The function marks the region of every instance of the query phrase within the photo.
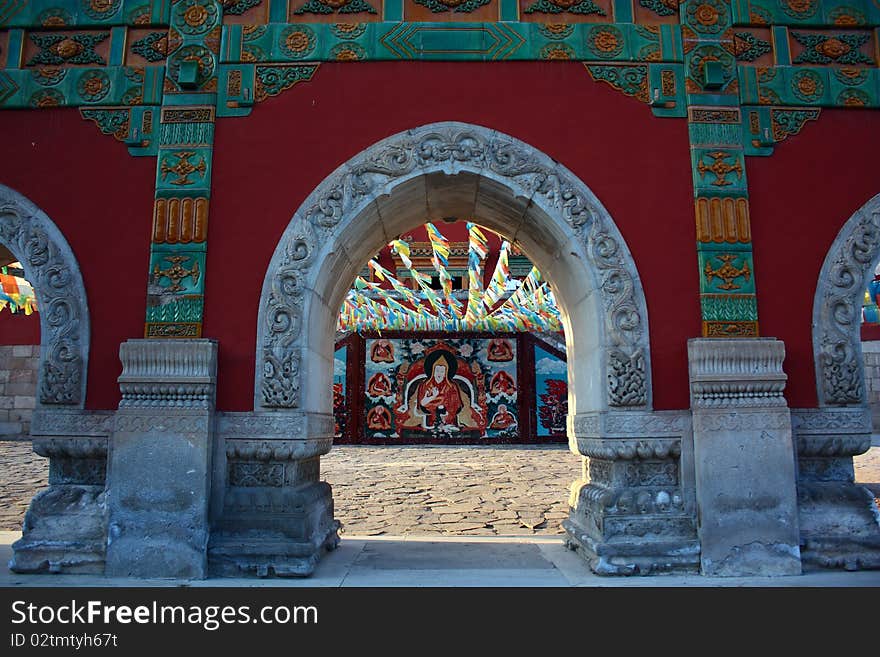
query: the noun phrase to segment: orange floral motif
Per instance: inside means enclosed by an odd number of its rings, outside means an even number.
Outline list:
[[[293,52],[303,52],[309,49],[309,41],[308,37],[305,33],[297,31],[298,32],[293,32],[286,38],[286,45],[289,50]]]
[[[92,77],[83,81],[83,86],[85,93],[91,96],[98,95],[103,89],[104,85],[102,79],[99,77]]]
[[[112,9],[113,4],[113,0],[90,0],[90,8],[94,11],[98,13],[104,13]]]
[[[558,36],[564,36],[568,30],[570,26],[566,24],[545,24],[544,28],[547,33]],[[562,4],[557,2],[556,4]]]
[[[815,0],[787,0],[786,3],[791,10],[799,14],[806,14],[811,12],[815,5]]]
[[[569,53],[567,49],[560,47],[556,47],[548,50],[544,53],[544,58],[550,60],[568,60],[571,58]]]
[[[809,97],[815,95],[817,91],[817,85],[815,80],[809,76],[802,76],[797,82],[798,90],[805,96]]]
[[[338,61],[357,61],[359,58],[357,53],[352,50],[348,49],[342,49],[338,51],[337,50],[335,58]]]
[[[77,55],[82,52],[83,48],[81,44],[70,38],[66,38],[51,47],[51,49],[54,53],[64,59],[69,59]]]
[[[619,44],[617,36],[614,32],[603,30],[596,34],[594,41],[595,48],[602,52],[612,52],[619,48]]]
[[[62,27],[66,25],[64,18],[56,15],[57,16],[49,16],[42,21],[42,26],[47,27]]]
[[[843,14],[836,17],[833,24],[837,26],[856,26],[861,25],[859,21],[855,16]]]
[[[850,46],[833,37],[816,46],[816,50],[822,54],[832,59],[836,59],[846,54],[851,50]]]
[[[702,25],[713,25],[717,23],[719,18],[719,14],[716,8],[709,4],[703,4],[698,7],[695,12],[695,16],[698,22]]]
[[[208,19],[208,11],[202,5],[191,5],[184,11],[184,21],[190,26],[195,28],[203,24]]]

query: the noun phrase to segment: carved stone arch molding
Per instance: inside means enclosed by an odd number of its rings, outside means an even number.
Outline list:
[[[317,304],[333,305],[327,290],[351,281],[326,281],[363,264],[350,262],[344,272],[326,265],[352,244],[351,229],[359,221],[370,221],[395,194],[405,197],[420,177],[463,174],[479,181],[479,186],[501,190],[523,208],[522,215],[512,219],[509,228],[530,215],[536,231],[559,236],[554,243],[566,245],[565,253],[580,259],[589,280],[586,293],[599,297],[590,301],[600,317],[591,323],[598,334],[589,346],[601,371],[605,394],[597,393],[593,411],[615,408],[651,408],[649,340],[645,298],[633,259],[612,218],[588,187],[565,167],[521,140],[483,127],[457,122],[441,122],[396,134],[371,146],[332,172],[295,212],[274,253],[264,281],[259,312],[255,408],[319,410],[301,405],[303,379],[311,382],[321,354],[308,339],[309,332],[333,332],[312,310]],[[381,246],[396,235],[382,235]],[[378,221],[374,234],[385,230]],[[564,306],[573,299],[560,298]],[[327,307],[318,313],[326,317]]]
[[[848,219],[838,234],[830,249],[820,272],[813,307],[813,345],[819,406],[867,405],[860,335],[860,322],[864,291],[880,256],[880,193],[871,199]]]
[[[21,263],[27,279],[33,287],[38,301],[41,332],[41,350],[37,397],[37,407],[60,406],[83,409],[85,401],[90,334],[89,315],[85,290],[77,262],[70,247],[61,232],[45,213],[25,197],[0,183],[0,240]]]

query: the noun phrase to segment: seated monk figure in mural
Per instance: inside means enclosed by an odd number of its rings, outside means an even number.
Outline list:
[[[490,394],[495,395],[502,394],[513,395],[516,391],[516,386],[511,376],[502,370],[497,372],[492,378],[490,384]]]
[[[383,397],[391,394],[391,383],[388,377],[383,373],[380,372],[373,375],[370,379],[367,389],[368,394],[373,397]]]
[[[376,430],[387,430],[391,428],[391,418],[389,410],[381,405],[373,408],[369,411],[367,419],[367,425],[369,429]]]
[[[455,431],[478,428],[480,420],[479,411],[471,405],[470,397],[454,379],[458,364],[454,354],[441,349],[430,354],[425,359],[425,376],[415,387],[415,391],[399,410],[406,414],[401,424],[405,427],[429,429],[438,426],[448,427]]]
[[[372,345],[370,357],[372,362],[386,362],[390,363],[394,362],[394,348],[391,342],[386,339],[379,339]]]
[[[490,341],[487,350],[487,359],[494,362],[505,361],[509,361],[513,359],[513,355],[512,350],[507,340],[496,338]]]
[[[490,429],[506,429],[517,424],[515,417],[507,410],[506,404],[499,404],[498,409],[493,416],[489,426]]]

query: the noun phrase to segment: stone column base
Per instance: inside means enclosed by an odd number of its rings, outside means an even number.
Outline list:
[[[18,573],[42,573],[103,574],[105,563],[108,509],[104,485],[53,485],[37,494],[32,500],[25,516],[22,538],[12,544],[14,555],[9,565],[11,570]]]
[[[798,493],[798,505],[801,533],[801,558],[804,563],[814,567],[831,568],[842,568],[847,570],[880,569],[880,511],[875,503],[873,494],[865,487],[846,482],[808,483],[800,482]]]
[[[631,532],[622,542],[603,541],[590,535],[583,523],[589,520],[572,508],[570,518],[562,523],[566,533],[566,546],[575,551],[586,560],[591,571],[599,575],[644,575],[667,574],[691,574],[699,572],[700,560],[700,544],[695,538],[679,537],[649,538],[650,529],[646,526],[644,536],[636,542]],[[690,526],[690,534],[694,533],[693,524],[690,518],[639,518],[644,523],[660,523],[671,528],[677,522]]]
[[[331,486],[325,482],[316,482],[294,489],[259,487],[234,487],[227,490],[223,516],[211,536],[208,549],[208,569],[211,576],[304,577],[313,573],[324,551],[335,549],[339,542],[338,531],[340,524],[333,516],[333,504]]]

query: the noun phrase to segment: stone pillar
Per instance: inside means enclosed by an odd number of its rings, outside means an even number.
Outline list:
[[[110,445],[108,480],[109,522],[106,573],[111,576],[187,578],[204,578],[207,574],[208,513],[211,489],[217,346],[216,341],[202,339],[180,340],[129,340],[119,347],[124,370],[119,378],[122,396]]]
[[[792,410],[793,425],[798,458],[798,504],[802,559],[807,565],[830,568],[844,568],[848,570],[880,568],[880,517],[871,490],[854,483],[853,456],[866,452],[871,446],[871,410],[863,407]]]
[[[334,423],[333,416],[297,411],[223,414],[218,421],[218,433],[224,449],[218,449],[218,472],[225,481],[220,514],[210,540],[209,561],[212,574],[228,576],[308,576],[313,572],[323,551],[337,547],[339,522],[335,520],[331,487],[320,479],[320,456],[327,453],[331,447]]]
[[[783,393],[787,377],[783,372],[784,344],[772,338],[733,339],[689,339],[688,346],[690,383],[694,430],[694,449],[697,502],[702,574],[716,576],[768,576],[801,574],[795,480],[796,474],[790,415]]]
[[[700,560],[693,507],[693,484],[688,479],[689,467],[683,470],[682,462],[690,451],[690,421],[687,412],[647,412],[634,410],[577,415],[573,422],[574,448],[585,457],[584,481],[573,484],[569,519],[563,522],[567,535],[566,544],[581,554],[595,573],[606,575],[622,575],[696,572]]]
[[[33,448],[36,453],[50,459],[49,486],[35,495],[26,512],[21,539],[12,544],[14,556],[9,565],[14,572],[28,573],[43,572],[100,574],[104,572],[107,535],[107,499],[105,488],[107,453],[107,437],[112,420],[112,414],[40,409],[33,416]]]

